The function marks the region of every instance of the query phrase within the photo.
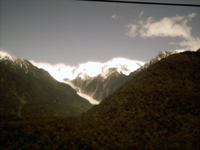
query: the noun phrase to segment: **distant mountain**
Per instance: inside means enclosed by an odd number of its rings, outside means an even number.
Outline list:
[[[138,61],[134,61],[122,58],[115,58],[105,63],[93,62],[88,62],[84,64],[80,64],[78,67],[64,66],[64,65],[56,70],[52,71],[54,69],[50,69],[49,71],[55,79],[70,85],[71,86],[78,92],[78,94],[89,100],[90,102],[94,104],[98,104],[97,100],[98,101],[101,102],[104,98],[111,94],[116,90],[123,84],[134,77],[137,74],[147,68],[151,65],[162,59],[167,57],[170,55],[178,53],[185,51],[186,50],[176,50],[174,51],[163,51],[161,52],[154,58],[149,62],[146,63]],[[47,68],[44,66],[37,66],[45,69]]]
[[[106,78],[114,72],[123,73],[121,74],[128,75],[133,71],[139,68],[140,67],[145,63],[143,62],[130,60],[123,58],[115,58],[105,63],[92,62],[84,63],[86,64],[81,64],[73,69],[72,71],[75,76],[74,79],[78,77],[79,77],[84,80],[85,79],[86,79],[99,76],[99,75],[103,77],[104,78]],[[73,80],[72,78],[71,80]]]
[[[134,71],[140,67],[144,64],[144,62],[136,61],[129,60],[124,58],[115,58],[105,63],[93,62],[89,62],[82,64],[79,65],[75,67],[69,66],[67,66],[63,64],[52,65],[44,63],[39,63],[32,61],[31,62],[31,63],[39,68],[42,68],[46,70],[57,80],[64,83],[68,84],[76,90],[79,95],[87,99],[93,104],[98,104],[101,100],[120,86],[121,81],[116,85],[113,84],[113,81],[109,82],[110,79],[117,79],[116,76],[126,76],[130,74],[130,72]],[[110,85],[114,85],[111,90]],[[95,97],[98,101],[94,100]],[[97,80],[100,83],[96,83]],[[96,92],[94,91],[98,91],[98,93]],[[103,92],[106,91],[106,93]]]
[[[75,68],[73,71],[74,74],[77,74],[76,78],[72,80],[65,78],[64,81],[70,82],[75,86],[75,90],[79,91],[78,92],[86,94],[90,96],[96,100],[100,101],[120,87],[121,85],[127,81],[127,78],[124,78],[127,76],[132,72],[142,66],[145,63],[138,61],[134,61],[123,58],[115,58],[110,61],[106,63],[100,64],[102,63],[91,63],[91,62],[84,64],[82,64]]]
[[[46,71],[42,69],[39,69],[26,60],[25,59],[17,58],[5,52],[0,52],[0,115],[3,116],[12,115],[29,117],[34,116],[34,117],[41,116],[70,116],[79,115],[87,110],[93,106],[85,99],[77,95],[76,91],[66,84],[57,81]]]

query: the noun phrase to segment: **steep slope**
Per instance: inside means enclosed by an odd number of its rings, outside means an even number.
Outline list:
[[[72,82],[76,87],[78,92],[84,93],[94,98],[94,99],[99,101],[99,102],[106,97],[112,93],[116,90],[124,83],[129,79],[126,78],[127,76],[121,73],[116,72],[118,71],[114,71],[106,78],[105,78],[100,75],[99,75],[96,77],[92,78],[88,78],[84,80],[79,77],[78,77],[74,80]]]
[[[159,52],[157,56],[150,60],[151,61],[144,64],[144,65],[137,70],[136,69],[137,72],[149,67],[151,65],[152,65],[157,62],[163,59],[164,58],[165,58],[171,55],[180,53],[188,50],[175,50],[173,51],[161,51],[160,54]]]
[[[128,81],[138,74],[139,73],[143,71],[155,63],[165,58],[166,58],[171,55],[180,53],[185,51],[187,50],[177,50],[173,51],[161,51],[160,54],[159,52],[157,56],[153,58],[148,62],[146,63],[142,66],[136,70],[130,73],[129,76],[126,76],[122,79]]]
[[[39,69],[26,60],[12,56],[5,52],[1,52],[0,55],[0,104],[1,102],[0,109],[0,115],[3,116],[13,115],[20,116],[32,116],[36,117],[39,116],[68,116],[79,115],[83,112],[89,109],[92,105],[86,100],[77,95],[76,91],[71,88],[70,86],[63,83],[58,82],[50,76],[48,72],[43,70],[44,69]]]

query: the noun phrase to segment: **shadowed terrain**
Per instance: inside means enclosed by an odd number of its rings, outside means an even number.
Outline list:
[[[1,133],[1,149],[17,149],[21,148],[28,149],[102,149],[186,149],[200,149],[199,143],[200,139],[199,133],[200,121],[200,72],[200,52],[183,52],[185,53],[175,54],[163,59],[140,72],[129,81],[124,84],[116,91],[101,102],[98,106],[94,106],[80,117],[56,118],[34,118],[36,119],[24,118],[2,118],[0,129]]]
[[[64,84],[57,81],[46,71],[42,69],[39,69],[31,64],[31,63],[25,60],[18,58],[14,58],[17,60],[11,61],[10,59],[4,60],[5,59],[0,60],[0,116],[6,116],[11,115],[25,117],[39,117],[44,116],[42,117],[53,116],[70,116],[79,115],[93,106],[85,99],[77,95],[76,91],[72,89],[69,85]]]

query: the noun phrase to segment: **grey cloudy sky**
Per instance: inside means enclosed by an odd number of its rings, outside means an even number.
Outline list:
[[[37,62],[44,62],[52,64],[62,63],[73,66],[90,61],[106,62],[116,57],[120,57],[147,62],[161,51],[167,50],[186,49],[196,49],[200,47],[200,7],[161,6],[155,5],[127,4],[118,3],[90,2],[67,0],[1,0],[0,8],[1,12],[0,23],[0,49],[6,51],[12,55]],[[200,4],[199,0],[166,0],[161,2],[187,3]],[[146,0],[146,2],[156,2],[156,0]]]

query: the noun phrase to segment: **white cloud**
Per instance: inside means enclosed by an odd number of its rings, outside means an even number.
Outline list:
[[[90,77],[94,77],[100,74],[102,70],[102,65],[104,64],[97,62],[86,62],[88,63],[80,64],[74,73],[74,75],[75,73],[77,77],[79,75],[83,80],[85,77],[85,75],[89,75]]]
[[[191,22],[191,19],[195,17],[197,14],[193,13],[192,14],[188,14],[188,17]]]
[[[112,19],[118,20],[119,18],[120,17],[114,14],[113,16],[112,14]]]
[[[30,62],[35,66],[39,68],[41,68],[49,72],[51,76],[55,78],[57,80],[61,82],[63,82],[67,84],[68,84],[75,89],[78,88],[72,84],[73,83],[67,81],[63,81],[64,78],[68,78],[68,79],[72,80],[78,75],[76,74],[81,72],[79,70],[77,73],[73,74],[73,69],[74,71],[75,67],[67,66],[64,64],[59,64],[53,65],[46,63],[40,62],[36,62],[32,60]],[[82,97],[87,99],[91,104],[99,104],[99,102],[91,97],[87,95],[80,92],[77,92],[78,95]],[[90,71],[94,71],[96,67],[97,66],[89,66],[92,67],[90,70],[86,70],[90,72]],[[93,65],[95,65],[94,63]]]
[[[140,19],[144,13],[144,11],[142,11],[139,16]]]
[[[63,82],[64,77],[65,78],[69,78],[69,79],[73,78],[72,69],[73,71],[74,67],[68,66],[67,66],[64,64],[59,64],[53,65],[46,63],[40,62],[36,62],[32,60],[30,61],[34,66],[38,66],[36,67],[41,68],[49,72],[52,77],[53,77],[57,80],[61,82]]]
[[[81,64],[77,67],[66,66],[65,64],[59,64],[53,65],[46,63],[40,62],[36,62],[32,60],[30,61],[34,66],[38,66],[36,67],[41,68],[49,72],[51,76],[55,78],[57,81],[64,82],[63,79],[67,78],[67,79],[71,80],[75,79],[78,75],[83,78],[84,78],[85,74],[86,74],[91,77],[92,77],[96,76],[102,72],[101,68],[103,64],[96,62],[89,62],[82,64]]]
[[[200,38],[190,38],[192,39],[185,40],[179,43],[169,43],[172,45],[178,45],[185,48],[185,49],[192,50],[196,50],[200,48]]]
[[[141,27],[139,31],[141,36],[144,37],[179,37],[183,38],[188,39],[191,37],[191,30],[192,28],[188,26],[187,25],[188,21],[195,15],[190,14],[192,15],[184,16],[178,16],[172,17],[170,18],[166,17],[159,21],[153,21],[155,20],[151,17],[148,18],[146,22],[143,22],[141,23]]]
[[[135,37],[137,34],[137,30],[138,26],[134,24],[131,24],[131,23],[127,25],[126,28],[127,31],[126,34],[127,35],[130,37]]]
[[[181,16],[177,15],[174,17],[165,17],[159,21],[156,21],[152,18],[154,17],[150,17],[145,21],[141,19],[141,18],[144,12],[142,11],[139,16],[140,20],[135,23],[129,23],[129,24],[125,26],[126,30],[126,35],[130,37],[134,37],[137,35],[139,35],[144,38],[164,37],[173,37],[171,38],[178,37],[183,39],[185,40],[179,43],[169,43],[172,44],[178,45],[180,46],[187,49],[196,49],[200,47],[200,38],[198,37],[194,38],[191,34],[192,27],[188,26],[188,22],[189,22],[198,14],[193,13],[189,14],[186,16]]]

